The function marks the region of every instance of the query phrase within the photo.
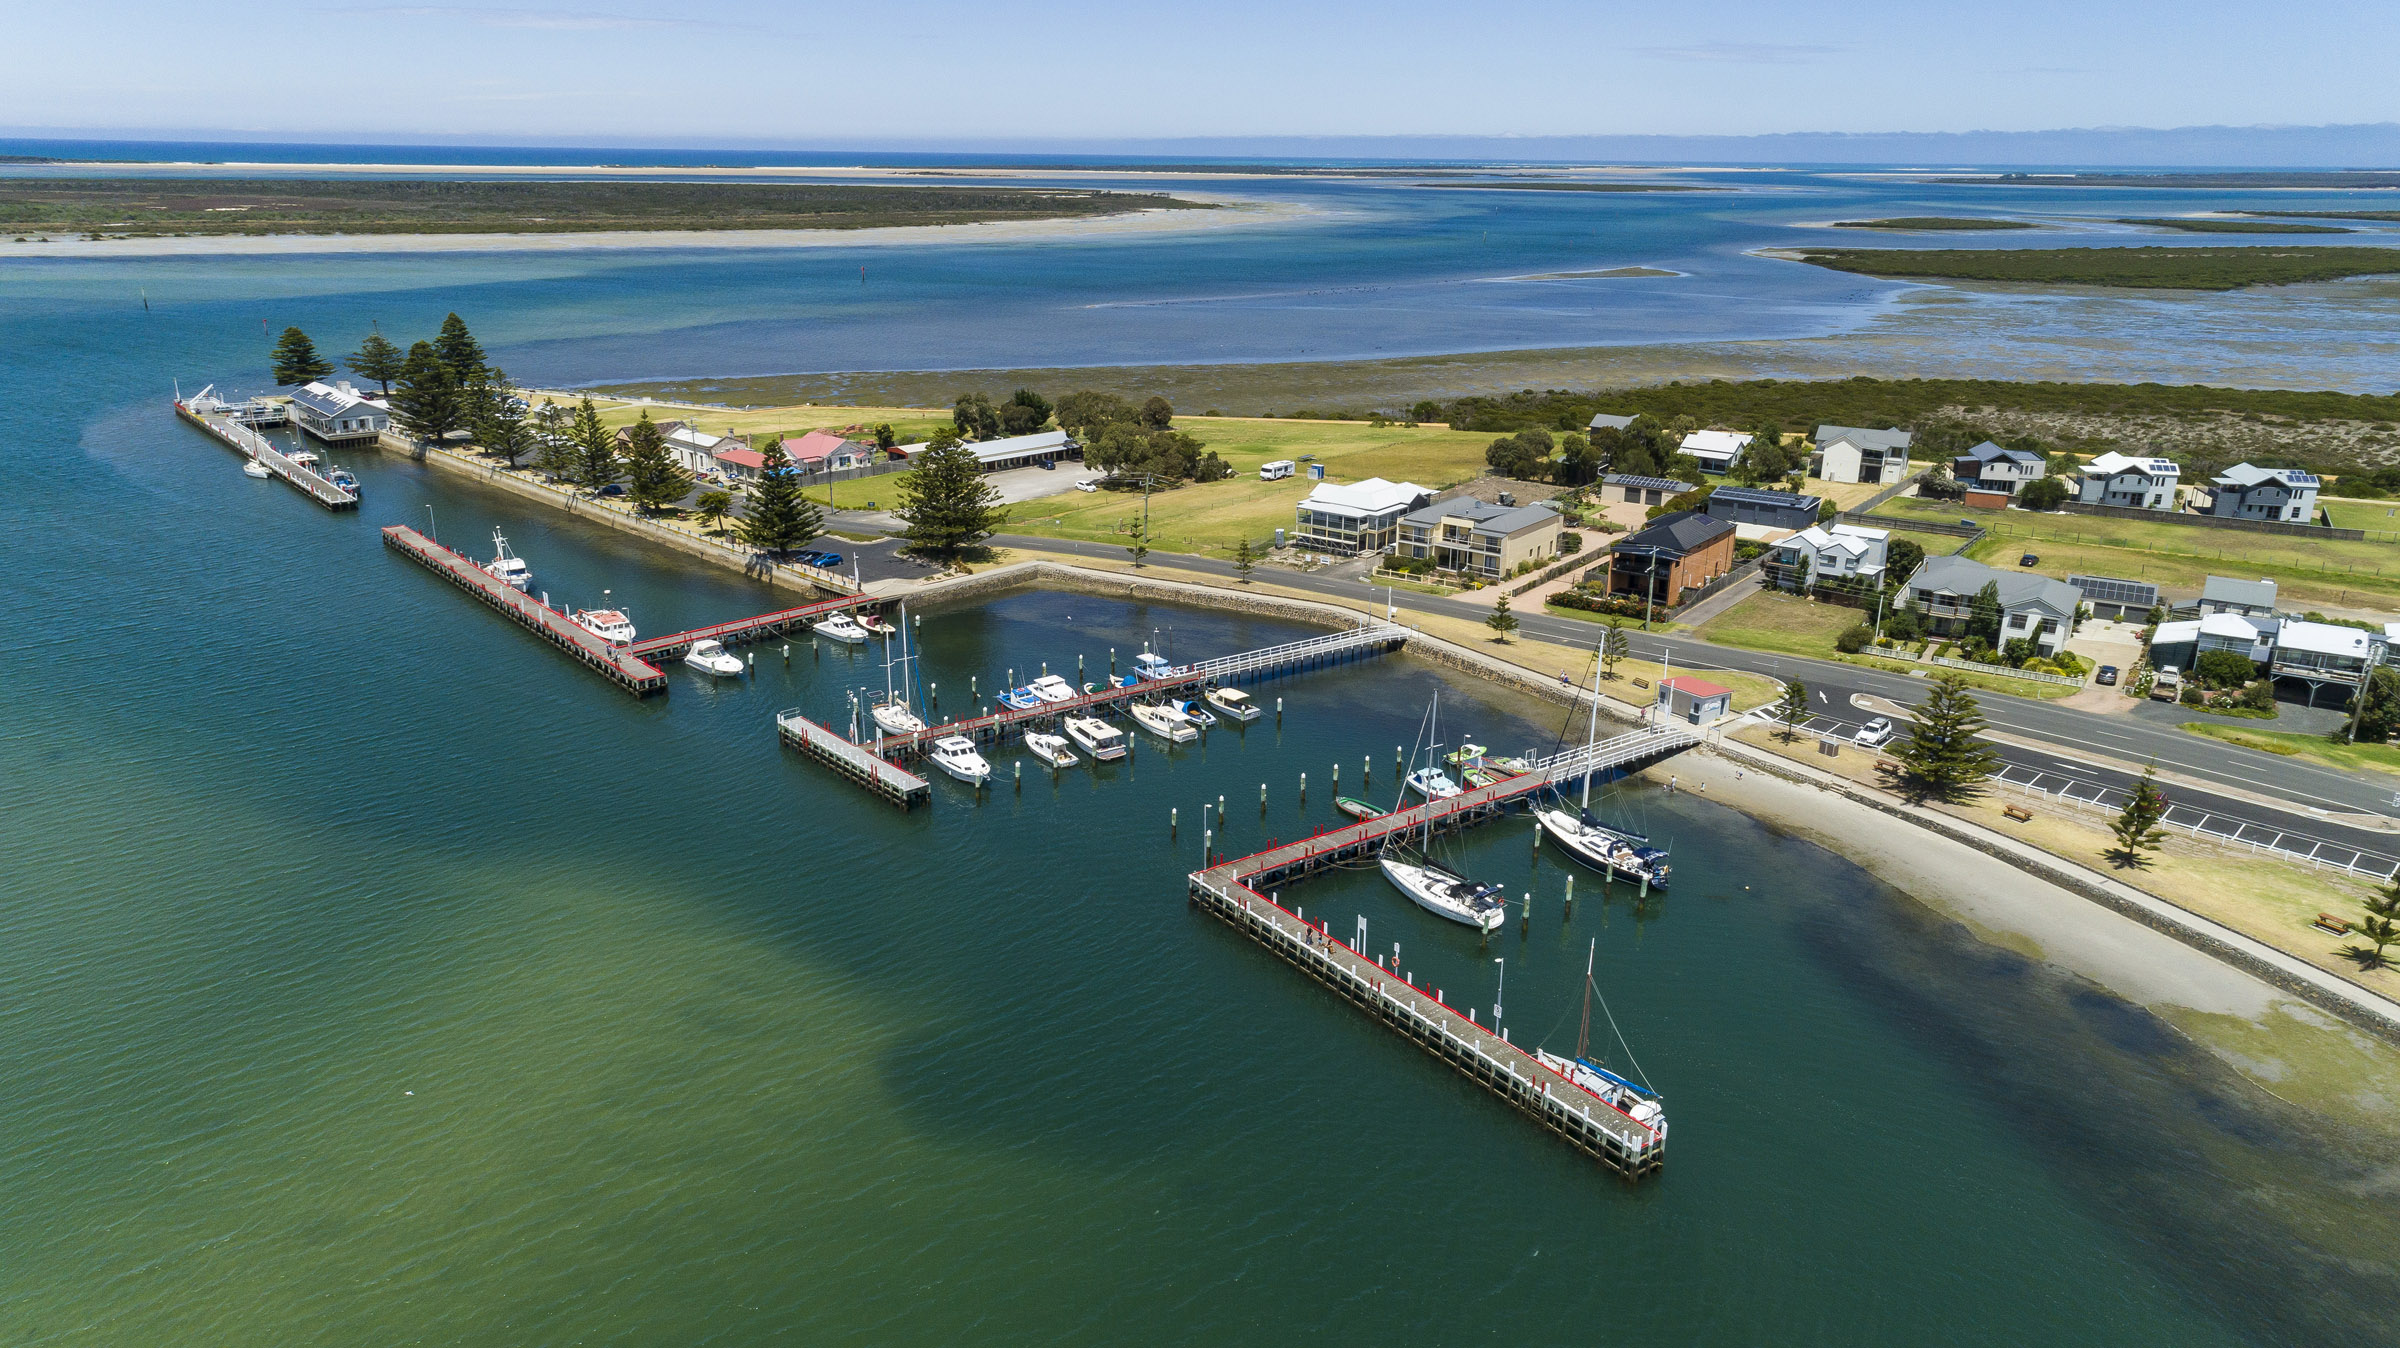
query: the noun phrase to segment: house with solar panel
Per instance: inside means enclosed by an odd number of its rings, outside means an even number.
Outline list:
[[[1711,493],[1704,507],[1708,514],[1738,526],[1757,526],[1752,532],[1771,534],[1777,531],[1796,531],[1812,527],[1818,522],[1824,504],[1820,497],[1762,488],[1720,486]]]
[[[291,393],[291,418],[305,433],[330,444],[353,443],[375,439],[390,426],[389,407],[357,391],[347,380],[329,384],[319,381],[304,385]]]
[[[2208,513],[2219,518],[2306,523],[2315,521],[2320,478],[2297,468],[2263,468],[2244,462],[2230,467],[2211,481]]]
[[[2001,614],[1998,646],[2015,639],[2031,639],[2040,655],[2048,657],[2062,649],[2074,630],[2083,598],[2075,586],[2046,576],[2014,570],[2003,571],[1958,555],[1928,556],[1906,583],[1909,602],[1934,633],[1951,638],[1965,633],[1976,597],[1986,585],[1994,586]]]
[[[2181,467],[2172,460],[2152,457],[2137,458],[2113,451],[2098,456],[2083,467],[2078,479],[2077,498],[2081,503],[2163,511],[2176,510]]]
[[[1616,498],[1630,504],[1663,505],[1678,495],[1695,490],[1695,484],[1669,478],[1609,473],[1602,477],[1602,495],[1604,500],[1614,493]]]
[[[2150,582],[2131,579],[2071,573],[2066,580],[2082,593],[2084,602],[2096,618],[2142,622],[2162,602],[2158,586]]]

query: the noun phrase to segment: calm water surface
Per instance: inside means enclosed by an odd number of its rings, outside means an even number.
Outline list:
[[[378,546],[379,525],[419,523],[476,552],[500,526],[559,602],[614,598],[654,632],[758,610],[775,596],[403,461],[360,455],[367,509],[328,516],[165,414],[170,380],[255,382],[261,318],[346,346],[373,316],[404,334],[453,307],[482,320],[505,364],[547,376],[632,377],[626,351],[703,366],[737,341],[705,321],[805,328],[812,303],[776,291],[821,258],[113,263],[0,272],[0,421],[14,464],[0,503],[10,716],[0,726],[0,1336],[9,1343],[1045,1342],[1326,1340],[2216,1344],[2392,1341],[2388,1153],[2288,1113],[2139,1012],[1970,938],[1836,857],[1695,799],[1627,789],[1609,807],[1675,844],[1675,893],[1640,909],[1581,874],[1572,920],[1521,819],[1478,831],[1462,859],[1534,900],[1534,923],[1490,944],[1411,909],[1369,872],[1313,880],[1286,898],[1386,946],[1460,1004],[1489,1007],[1502,957],[1513,1033],[1568,1045],[1587,949],[1633,1050],[1674,1106],[1675,1158],[1658,1182],[1628,1189],[1183,902],[1201,803],[1227,798],[1227,841],[1242,848],[1333,824],[1331,769],[1389,791],[1389,756],[1437,690],[1452,730],[1507,749],[1552,742],[1556,715],[1399,658],[1272,684],[1286,714],[1197,747],[973,795],[940,779],[932,808],[900,816],[775,745],[771,713],[798,705],[830,718],[882,671],[861,651],[763,653],[756,679],[716,684],[677,669],[671,696],[637,704]],[[927,668],[953,711],[970,678],[1128,656],[1147,638],[1194,657],[1295,636],[1284,623],[1032,592],[923,615]],[[932,278],[921,301],[825,318],[907,344],[963,313]],[[925,251],[906,265],[1003,286],[1008,254]]]

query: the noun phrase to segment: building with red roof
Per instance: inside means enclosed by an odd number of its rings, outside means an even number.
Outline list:
[[[1700,678],[1686,675],[1662,679],[1657,686],[1657,704],[1664,716],[1698,725],[1705,725],[1731,712],[1731,689]]]

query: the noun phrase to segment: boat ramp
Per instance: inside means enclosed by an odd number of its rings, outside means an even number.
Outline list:
[[[1495,817],[1511,802],[1600,773],[1627,773],[1647,767],[1700,743],[1695,731],[1667,723],[1583,745],[1528,765],[1528,770],[1479,788],[1228,861],[1214,861],[1188,877],[1190,899],[1500,1096],[1624,1178],[1637,1180],[1663,1166],[1665,1137],[1540,1062],[1533,1054],[1446,1004],[1436,990],[1429,990],[1281,905],[1271,886],[1370,856],[1393,836],[1424,830],[1446,831]]]
[[[337,511],[358,509],[359,495],[336,484],[278,449],[254,428],[253,424],[276,424],[264,410],[226,405],[205,390],[188,401],[178,400],[174,405],[177,414],[248,458],[256,460],[273,476],[281,479],[328,508]]]

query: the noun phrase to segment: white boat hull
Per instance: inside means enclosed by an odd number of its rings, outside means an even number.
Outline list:
[[[1112,761],[1127,756],[1127,747],[1121,731],[1104,737],[1088,733],[1078,724],[1079,718],[1069,717],[1066,729],[1069,738],[1098,761]]]
[[[737,677],[743,674],[745,666],[742,660],[729,654],[708,657],[686,655],[685,664],[717,677]]]
[[[1137,724],[1155,737],[1169,743],[1186,743],[1196,739],[1199,732],[1187,722],[1156,709],[1135,706],[1130,712]]]
[[[1573,858],[1586,865],[1636,883],[1651,879],[1646,862],[1628,851],[1621,855],[1622,840],[1602,831],[1587,829],[1578,816],[1563,810],[1552,809],[1537,812],[1536,825]]]
[[[979,786],[988,781],[990,772],[988,764],[978,765],[958,763],[937,756],[934,761],[937,766],[956,779],[971,785]]]
[[[1068,742],[1064,737],[1036,734],[1027,736],[1027,747],[1034,755],[1048,766],[1055,769],[1072,768],[1082,761],[1067,747]]]
[[[871,716],[884,733],[892,735],[905,735],[920,732],[926,728],[926,722],[905,709],[893,704],[879,704],[871,709]]]
[[[864,644],[868,639],[868,633],[863,629],[851,624],[836,624],[829,621],[813,625],[812,631],[819,635],[848,644]]]
[[[1488,932],[1504,925],[1506,913],[1504,904],[1475,905],[1457,889],[1466,883],[1441,871],[1386,857],[1378,862],[1388,881],[1422,907],[1444,918]]]

